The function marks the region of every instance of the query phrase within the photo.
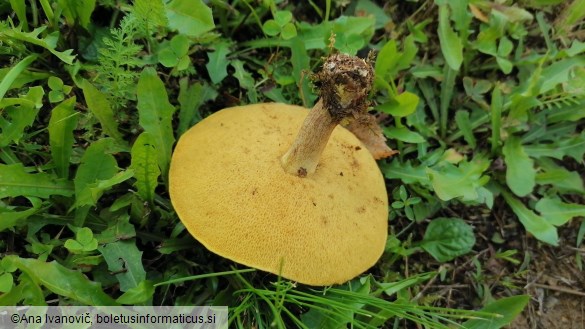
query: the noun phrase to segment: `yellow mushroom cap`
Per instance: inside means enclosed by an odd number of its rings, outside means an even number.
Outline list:
[[[334,129],[314,173],[304,178],[285,173],[279,160],[293,142],[308,112],[305,108],[282,104],[268,103],[229,108],[216,112],[194,126],[181,137],[173,153],[169,175],[171,201],[179,217],[189,232],[209,250],[233,261],[309,285],[327,285],[344,283],[362,273],[375,264],[383,252],[387,237],[388,201],[383,177],[371,154],[353,134],[339,126]]]

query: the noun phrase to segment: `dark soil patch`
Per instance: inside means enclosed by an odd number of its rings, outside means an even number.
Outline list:
[[[520,316],[508,328],[547,329],[551,328],[576,329],[585,329],[585,274],[577,265],[576,256],[578,252],[585,259],[585,246],[575,247],[577,233],[582,219],[576,219],[559,229],[560,242],[558,248],[543,244],[527,234],[524,228],[503,202],[496,202],[492,210],[482,207],[464,207],[447,209],[436,216],[463,217],[474,229],[477,241],[472,253],[458,258],[448,263],[439,263],[425,253],[416,253],[400,265],[403,275],[446,269],[446,274],[443,279],[439,275],[434,281],[415,293],[432,305],[460,309],[480,309],[487,301],[515,295],[526,294],[531,296],[531,301]],[[427,223],[422,223],[406,229],[414,242],[422,239]],[[399,232],[409,224],[408,220],[400,218],[392,222],[395,232]],[[501,255],[508,250],[517,250],[511,257],[517,262],[507,260]]]

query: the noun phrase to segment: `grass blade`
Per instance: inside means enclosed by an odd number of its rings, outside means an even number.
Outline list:
[[[73,131],[77,125],[77,113],[74,109],[76,99],[73,97],[64,101],[52,110],[49,125],[49,141],[51,148],[51,152],[57,175],[61,178],[67,179],[69,176],[69,166],[74,140]]]
[[[37,54],[33,54],[28,56],[11,68],[4,78],[0,83],[0,100],[4,99],[4,96],[18,76],[22,72],[31,64],[35,61],[38,56]]]
[[[458,71],[451,69],[447,64],[444,68],[444,79],[441,85],[440,106],[440,126],[439,128],[441,137],[446,137],[447,129],[447,125],[449,113],[449,109],[454,92],[455,81]]]
[[[500,139],[501,119],[503,103],[502,98],[500,86],[496,85],[492,92],[491,109],[491,153],[495,154],[499,145]]]

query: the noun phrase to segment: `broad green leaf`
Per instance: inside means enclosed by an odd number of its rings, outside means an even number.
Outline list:
[[[377,111],[378,110],[396,117],[405,117],[415,112],[419,102],[419,98],[416,94],[406,91],[394,97],[393,101],[382,104],[376,107]]]
[[[114,157],[109,153],[113,143],[113,139],[105,138],[97,141],[91,144],[85,152],[82,158],[74,180],[75,185],[76,203],[76,207],[83,205],[94,205],[101,194],[95,195],[92,190],[99,182],[109,180],[118,172],[117,163]]]
[[[465,141],[468,143],[471,148],[476,148],[476,141],[470,121],[469,116],[469,112],[461,110],[457,111],[455,116],[455,120],[464,137]]]
[[[131,164],[130,168],[134,171],[134,176],[136,179],[135,186],[137,187],[138,193],[142,198],[144,200],[151,202],[153,201],[155,188],[158,184],[157,180],[160,175],[160,171],[158,165],[156,144],[153,136],[146,132],[143,132],[135,141],[131,151]]]
[[[74,141],[73,130],[77,127],[78,114],[74,109],[76,98],[72,97],[58,105],[52,110],[48,128],[49,132],[49,141],[51,149],[51,152],[56,172],[59,177],[67,179],[69,176],[69,167]]]
[[[162,47],[158,53],[159,61],[163,66],[168,67],[173,67],[177,66],[184,57],[188,56],[189,44],[189,39],[185,36],[180,34],[173,37],[166,47]]]
[[[365,45],[365,41],[363,37],[359,35],[352,35],[336,34],[335,42],[334,47],[340,51],[347,54],[355,55],[359,49],[362,49]]]
[[[14,207],[0,207],[0,232],[5,230],[17,226],[21,226],[25,222],[24,220],[30,216],[36,213],[40,210],[41,204],[40,199],[33,197],[28,197],[28,199],[31,203],[32,207],[26,210],[18,211],[13,210]]]
[[[508,22],[504,15],[497,11],[492,10],[490,14],[489,21],[489,27],[481,29],[477,37],[476,41],[473,42],[473,46],[481,52],[494,56],[497,56],[497,50],[496,41],[501,38],[504,34],[506,26]]]
[[[32,174],[20,163],[8,165],[0,164],[0,199],[7,197],[16,197],[20,196],[46,198],[55,195],[69,196],[73,195],[73,187],[71,182],[58,178],[53,175],[46,173],[42,173]]]
[[[539,240],[552,245],[557,246],[558,244],[558,234],[556,228],[544,218],[536,214],[531,210],[527,208],[524,204],[509,193],[503,190],[502,193],[506,201],[528,232],[535,236]]]
[[[320,33],[323,33],[321,42],[324,44],[323,48],[327,46],[332,31],[336,36],[334,47],[342,52],[351,55],[355,55],[359,49],[362,49],[370,41],[373,36],[375,31],[374,29],[375,21],[368,17],[357,17],[341,16],[334,21],[332,30],[329,24],[325,24],[325,29]],[[308,44],[304,44],[307,49],[311,48]]]
[[[432,219],[426,231],[423,239],[419,245],[439,262],[447,262],[459,256],[466,254],[471,251],[475,243],[475,236],[472,227],[460,218],[438,218]]]
[[[479,311],[483,313],[493,313],[498,316],[486,319],[480,318],[472,319],[467,321],[462,324],[463,328],[468,329],[498,329],[511,323],[515,319],[517,315],[521,313],[530,300],[530,296],[526,295],[519,295],[499,299],[489,304]]]
[[[10,68],[9,69],[2,78],[2,80],[0,83],[0,100],[4,98],[5,93],[9,90],[23,71],[38,58],[38,54],[34,54],[28,56],[22,60],[17,64]]]
[[[289,40],[297,36],[297,31],[295,25],[292,23],[288,23],[282,27],[281,36],[284,40]]]
[[[542,198],[536,203],[535,208],[548,222],[556,226],[563,225],[569,221],[573,218],[578,216],[585,217],[585,205],[576,204],[572,203],[565,203],[558,199],[554,198]]]
[[[166,15],[168,19],[168,27],[176,30],[181,34],[191,37],[199,37],[211,30],[215,27],[211,9],[201,0],[174,0],[166,4]]]
[[[438,33],[442,52],[446,62],[453,70],[458,71],[463,60],[463,52],[462,41],[450,25],[449,18],[449,9],[446,4],[439,6],[439,22]]]
[[[121,304],[129,305],[133,305],[147,302],[152,299],[155,290],[152,282],[148,280],[143,280],[139,285],[135,287],[130,289],[120,296],[116,301]]]
[[[582,55],[558,61],[542,69],[541,76],[541,82],[539,92],[539,94],[544,94],[552,90],[559,85],[567,82],[573,78],[573,71],[578,68],[581,68],[585,66],[585,56]]]
[[[65,16],[66,20],[69,25],[74,25],[77,21],[83,28],[88,29],[90,22],[91,16],[95,8],[96,0],[59,0],[59,6],[63,11],[63,15]]]
[[[79,229],[78,229],[76,233],[76,240],[80,243],[84,245],[92,245],[95,243],[97,249],[97,240],[93,237],[93,233],[90,228],[84,227]]]
[[[412,131],[405,127],[387,127],[383,129],[384,135],[389,138],[409,143],[422,143],[426,142],[425,138],[417,132]]]
[[[275,20],[271,19],[268,20],[263,23],[262,28],[262,29],[265,34],[269,36],[274,36],[278,35],[281,31],[281,27],[279,25]]]
[[[123,141],[123,136],[119,133],[117,121],[114,116],[114,114],[106,95],[101,92],[87,80],[83,80],[81,85],[88,108],[93,115],[97,118],[106,134],[121,142]]]
[[[135,239],[127,240],[112,242],[98,248],[98,249],[103,256],[107,263],[109,271],[116,273],[115,276],[120,284],[120,290],[124,292],[137,287],[147,276],[142,264],[142,252],[137,249]]]
[[[441,166],[436,166],[432,168],[427,168],[426,171],[431,181],[433,187],[437,195],[441,200],[446,201],[456,198],[460,198],[464,201],[476,201],[479,197],[478,190],[489,181],[489,177],[483,175],[491,163],[484,158],[479,157],[470,161],[461,162],[458,166],[448,163],[442,163]]]
[[[374,21],[369,17],[361,17],[341,16],[333,21],[325,22],[317,26],[310,24],[299,24],[300,29],[304,26],[306,33],[300,33],[299,37],[305,42],[305,47],[307,50],[314,49],[325,49],[328,45],[332,30],[338,36],[343,36],[346,38],[356,38],[363,43],[369,42],[374,32]]]
[[[498,47],[498,55],[505,57],[507,57],[511,53],[514,48],[514,44],[506,37],[502,37],[500,40],[500,43]]]
[[[29,88],[27,95],[22,98],[26,101],[21,102],[17,105],[11,105],[0,111],[0,147],[4,147],[9,145],[14,142],[18,143],[24,134],[26,127],[31,126],[34,122],[39,110],[42,106],[42,98],[44,94],[42,87],[38,86]]]
[[[504,74],[510,74],[513,68],[513,63],[506,59],[501,57],[497,57],[496,60],[496,61],[499,66],[501,70]]]
[[[39,36],[48,26],[42,26],[28,33],[23,32],[18,29],[12,29],[4,30],[3,33],[6,37],[30,43],[39,46],[48,50],[60,59],[67,64],[72,65],[76,55],[70,55],[74,51],[71,49],[61,52],[56,50],[57,43],[59,39],[60,34],[56,31],[49,34],[41,40]]]
[[[207,84],[204,84],[197,82],[189,86],[187,77],[179,81],[180,89],[178,99],[180,105],[179,116],[179,122],[177,130],[177,137],[181,136],[188,128],[202,119],[202,117],[198,110],[201,105],[206,102],[215,99],[218,95],[217,91]]]
[[[577,161],[582,161],[585,153],[585,132],[582,132],[580,135],[564,138],[548,144],[533,144],[524,146],[526,153],[532,157],[537,158],[545,156],[555,158],[561,161],[565,155],[571,157]]]
[[[391,39],[382,47],[377,55],[376,60],[374,67],[376,77],[385,80],[388,78],[388,75],[392,68],[396,66],[401,55],[398,51],[395,39]]]
[[[0,293],[4,293],[8,292],[12,289],[13,285],[13,277],[11,273],[3,273],[1,274],[0,275]]]
[[[414,36],[410,35],[404,39],[404,41],[402,44],[403,51],[391,73],[392,76],[395,76],[398,71],[406,69],[410,67],[414,64],[414,60],[418,51],[418,47],[416,45]]]
[[[274,20],[282,27],[288,23],[292,20],[293,16],[291,12],[286,10],[278,10],[274,12]]]
[[[60,90],[51,90],[48,95],[49,99],[49,100],[51,103],[55,103],[63,101],[65,97],[64,93]]]
[[[129,222],[130,216],[128,215],[121,215],[116,218],[114,222],[109,223],[109,227],[100,233],[95,235],[96,238],[100,244],[106,244],[115,242],[121,240],[127,240],[132,238],[136,236],[135,226]]]
[[[397,45],[395,40],[388,41],[382,48],[377,56],[375,64],[376,88],[382,88],[380,80],[386,81],[394,79],[399,71],[407,68],[411,66],[418,50],[418,49],[415,43],[415,38],[411,35],[406,38],[402,44],[403,51],[401,52],[397,50]]]
[[[166,89],[163,83],[159,78],[155,70],[151,68],[146,68],[142,73],[138,82],[137,92],[139,119],[139,123],[144,129],[144,131],[150,134],[154,137],[158,158],[158,164],[161,170],[164,179],[166,179],[168,171],[171,155],[171,151],[175,140],[173,136],[172,125],[172,118],[175,108],[169,103]]]
[[[10,306],[17,305],[21,302],[26,305],[42,306],[46,305],[45,296],[42,289],[37,282],[34,282],[32,278],[24,272],[18,278],[20,283],[14,287],[8,292],[0,295],[0,305],[5,306]]]
[[[213,52],[208,53],[209,62],[206,65],[206,67],[212,82],[216,84],[220,83],[227,75],[227,69],[229,62],[227,59],[227,56],[230,52],[229,48],[229,44],[225,42],[221,42],[216,44]]]
[[[71,270],[61,265],[55,261],[49,262],[45,262],[34,259],[21,258],[13,255],[5,256],[5,260],[12,266],[16,267],[21,271],[27,274],[35,282],[45,287],[50,291],[58,295],[66,297],[85,305],[105,306],[118,304],[114,300],[102,291],[101,284],[91,281],[87,277],[77,270]]]
[[[468,77],[463,77],[463,86],[466,94],[475,100],[483,99],[483,95],[490,91],[492,88],[492,83],[488,80],[479,79],[475,79]]]
[[[81,253],[96,250],[98,246],[98,241],[94,238],[93,233],[90,228],[84,227],[78,230],[76,234],[76,239],[70,239],[66,240],[64,246],[70,251],[74,253]]]
[[[541,170],[536,176],[536,183],[542,185],[551,184],[555,190],[562,192],[585,194],[585,189],[583,181],[578,172],[568,170],[563,167],[556,164],[550,159],[546,158],[540,158],[537,163]]]
[[[389,179],[399,179],[405,184],[420,184],[424,186],[430,186],[430,181],[426,173],[426,169],[427,167],[423,165],[413,166],[409,160],[403,163],[395,159],[389,163],[385,163],[381,164],[381,169],[385,177]]]
[[[534,168],[534,161],[527,155],[519,137],[511,136],[506,141],[502,150],[506,164],[506,181],[511,190],[518,196],[525,196],[532,192],[535,185],[536,170]]]

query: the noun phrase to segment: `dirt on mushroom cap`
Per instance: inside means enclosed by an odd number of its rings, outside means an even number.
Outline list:
[[[174,152],[170,172],[170,189],[172,204],[189,232],[211,251],[239,263],[280,275],[286,278],[310,285],[326,285],[346,282],[373,266],[381,255],[386,242],[388,206],[384,181],[376,162],[357,138],[342,127],[335,128],[314,174],[304,178],[288,174],[282,169],[279,159],[291,144],[308,111],[300,107],[281,104],[259,104],[221,110],[210,116],[192,128],[181,137]]]

